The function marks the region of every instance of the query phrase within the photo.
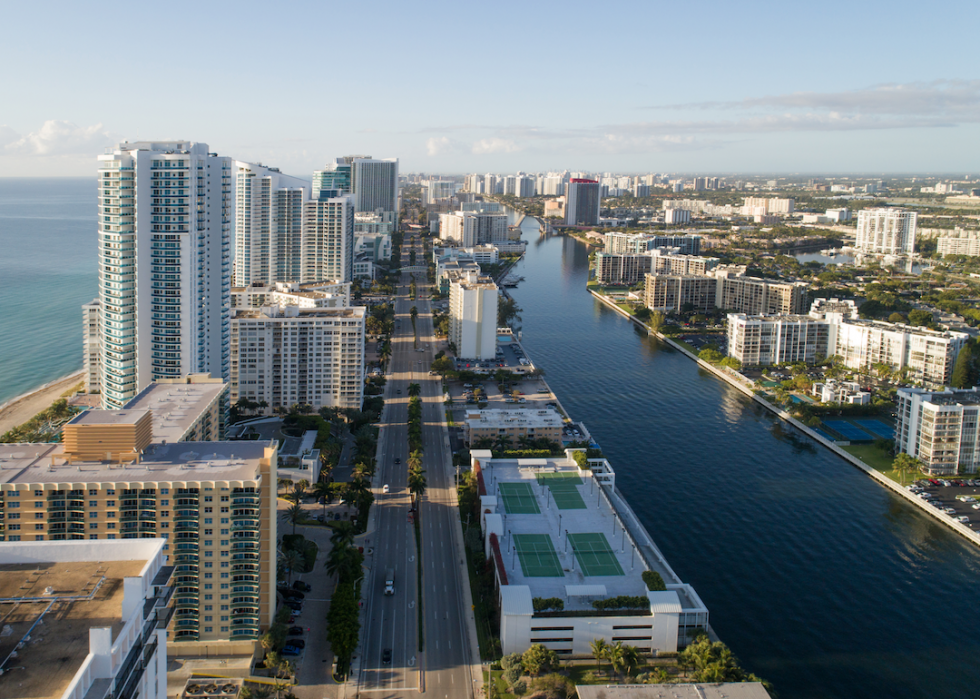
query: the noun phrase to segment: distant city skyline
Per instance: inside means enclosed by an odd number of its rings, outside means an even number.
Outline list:
[[[96,156],[119,141],[190,139],[209,143],[220,155],[266,164],[304,179],[337,156],[354,152],[401,160],[400,171],[449,173],[569,170],[625,172],[862,173],[972,173],[980,155],[980,80],[971,48],[980,5],[953,1],[936,13],[920,3],[897,2],[887,9],[834,1],[815,8],[765,2],[618,6],[606,16],[569,4],[559,6],[502,1],[489,8],[434,1],[421,7],[383,1],[366,22],[360,6],[301,2],[293,14],[253,12],[249,5],[173,2],[167,12],[187,20],[165,38],[150,30],[161,20],[157,9],[108,1],[97,14],[85,6],[56,1],[43,16],[28,4],[5,7],[6,35],[0,53],[12,70],[4,77],[4,108],[0,116],[0,176],[81,176],[95,173]],[[184,87],[181,101],[153,87],[160,74],[179,79]],[[326,47],[331,55],[358,56],[358,60],[330,71],[319,64]],[[419,68],[435,54],[454,58]],[[465,58],[477,47],[482,55],[479,65]],[[348,25],[359,31],[323,31]],[[300,68],[282,70],[290,60]]]

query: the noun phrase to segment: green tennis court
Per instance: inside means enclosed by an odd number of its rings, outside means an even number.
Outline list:
[[[552,496],[558,509],[564,510],[577,509],[586,509],[586,505],[576,486],[583,485],[583,480],[577,474],[565,472],[536,473],[539,483],[550,488]]]
[[[540,514],[540,510],[538,506],[530,484],[523,482],[518,482],[514,483],[499,483],[501,497],[505,508],[508,514]]]
[[[624,572],[608,543],[604,534],[598,533],[568,533],[568,537],[575,555],[581,567],[583,574],[588,577],[603,576],[623,576]]]
[[[564,577],[563,571],[549,535],[545,534],[514,534],[514,543],[523,573],[527,577]]]

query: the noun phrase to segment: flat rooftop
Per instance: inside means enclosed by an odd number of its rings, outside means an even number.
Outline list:
[[[560,414],[552,408],[532,408],[530,409],[499,409],[467,410],[466,419],[470,426],[478,428],[495,427],[505,428],[510,427],[562,427],[563,420]]]
[[[150,445],[145,451],[140,463],[90,462],[74,461],[69,465],[63,456],[62,444],[0,444],[0,483],[63,484],[67,483],[120,482],[255,481],[258,476],[259,460],[265,457],[265,449],[271,445],[267,442],[234,441],[230,442],[186,442]]]
[[[74,425],[104,425],[108,424],[115,425],[135,424],[149,413],[144,409],[136,409],[108,410],[95,409],[85,411],[71,419],[67,424]]]
[[[740,683],[706,683],[672,684],[616,685],[576,685],[579,699],[769,699],[770,695],[760,682],[744,682]]]
[[[589,472],[579,473],[577,466],[561,456],[537,459],[493,459],[482,471],[488,494],[498,498],[497,512],[502,513],[504,536],[498,541],[509,585],[528,585],[533,597],[559,597],[570,600],[565,609],[591,609],[591,598],[623,595],[646,596],[647,588],[640,576],[645,567],[639,553],[634,554],[629,535],[625,536],[619,516],[600,493],[599,485]],[[582,594],[587,590],[567,591],[566,586],[589,586],[593,594]],[[529,568],[526,575],[519,550],[526,551],[525,563]],[[596,558],[588,553],[590,549],[607,551]],[[573,544],[580,548],[580,557],[573,554]],[[601,593],[596,586],[605,587]]]
[[[204,412],[208,410],[229,384],[221,382],[208,383],[152,383],[127,403],[124,410],[119,412],[130,412],[151,410],[153,415],[152,436],[153,442],[177,442],[184,438],[187,433]],[[115,411],[97,411],[101,412],[117,412]]]
[[[11,600],[23,597],[46,597],[55,602],[30,634],[30,639],[6,665],[6,669],[17,668],[0,676],[0,695],[5,699],[44,699],[61,697],[89,653],[89,628],[111,627],[114,641],[122,627],[123,578],[138,576],[146,565],[145,560],[127,561],[0,564],[0,617],[4,626],[10,625],[13,633],[0,637],[0,660],[4,659],[26,635],[48,606],[49,602],[27,602],[16,604]],[[59,597],[88,596],[102,580],[101,584],[90,599],[57,601]],[[53,588],[53,594],[44,595],[47,587]]]
[[[297,308],[295,314],[273,311],[273,315],[269,315],[261,309],[255,308],[239,308],[233,309],[233,318],[242,319],[248,318],[252,319],[289,320],[302,320],[310,318],[328,318],[332,317],[347,318],[365,317],[366,307],[360,306],[346,307],[320,308]]]

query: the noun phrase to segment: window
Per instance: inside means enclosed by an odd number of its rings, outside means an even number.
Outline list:
[[[115,529],[116,525],[114,524],[116,523],[110,522],[106,524],[107,529]]]
[[[45,539],[44,535],[36,535],[35,538],[36,541],[44,541]]]
[[[210,568],[213,566],[212,562],[205,562],[205,568]]]
[[[205,611],[212,611],[212,605],[205,605]]]
[[[228,513],[229,511],[229,507],[222,506],[220,510],[223,513]]]
[[[9,508],[19,508],[20,506],[20,502],[9,502],[8,505]]]
[[[42,501],[35,501],[34,505],[36,509],[37,508],[43,508],[44,506],[44,502]]]
[[[109,507],[114,507],[116,506],[116,502],[113,500],[109,500],[106,502],[106,506]]]
[[[213,596],[212,594],[206,594],[205,596],[205,600],[211,600]]]
[[[43,531],[45,527],[45,525],[43,524],[35,524],[35,530],[38,530]]]
[[[222,588],[220,589],[227,589],[229,588],[229,584],[227,583],[221,583],[220,587]]]
[[[221,611],[229,611],[229,605],[221,605]]]
[[[225,615],[221,616],[221,621],[225,621],[225,622],[229,620],[229,616]]]
[[[106,491],[106,495],[114,496],[115,494],[115,490],[113,489],[107,489]]]
[[[89,489],[88,493],[90,497],[91,496],[97,496],[99,491],[96,489]]]
[[[35,519],[44,519],[45,514],[40,512],[36,512],[38,513],[35,513]]]
[[[205,583],[204,587],[206,588],[204,589],[211,589],[213,588],[213,584],[211,583]]]
[[[34,492],[34,496],[37,497],[43,497],[45,491],[41,490],[35,490]]]
[[[162,499],[160,503],[162,507],[163,506],[169,506],[169,500],[167,499]]]
[[[229,577],[229,574],[225,572],[224,572],[222,573],[221,574],[221,578],[226,579]]]
[[[89,528],[94,530],[99,528],[99,524],[96,522],[94,522],[89,524]]]
[[[93,508],[98,506],[98,502],[93,500],[94,501],[89,501],[89,507],[93,507]]]
[[[169,494],[169,488],[161,488],[160,491],[160,493],[165,495],[168,494]]]
[[[22,525],[18,524],[10,524],[9,526],[8,524],[8,529],[13,530],[20,530]]]
[[[213,573],[210,572],[206,572],[204,575],[205,579],[212,579],[213,577]]]
[[[206,529],[205,528],[204,533],[206,536],[210,536],[213,535],[213,530],[211,529]]]
[[[116,512],[107,512],[106,515],[106,517],[111,519],[116,517]]]
[[[90,534],[89,539],[97,540],[99,538],[98,535],[99,534]]]
[[[97,519],[99,515],[99,513],[97,512],[89,512],[89,517],[93,519]]]
[[[117,535],[109,533],[107,538],[111,540],[117,539],[116,538],[116,536]],[[166,549],[166,545],[164,548]]]
[[[212,632],[212,627],[208,626],[205,627],[205,632],[208,633]]]
[[[229,565],[230,564],[226,561],[222,561],[221,563],[221,567],[224,568],[228,567]]]
[[[10,541],[20,541],[21,537],[18,535],[12,535],[8,537],[9,542]]]

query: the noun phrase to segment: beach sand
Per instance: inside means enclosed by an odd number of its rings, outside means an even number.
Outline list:
[[[83,372],[77,372],[13,400],[0,409],[0,435],[28,421],[38,413],[46,409],[66,392],[81,381],[83,376]]]

